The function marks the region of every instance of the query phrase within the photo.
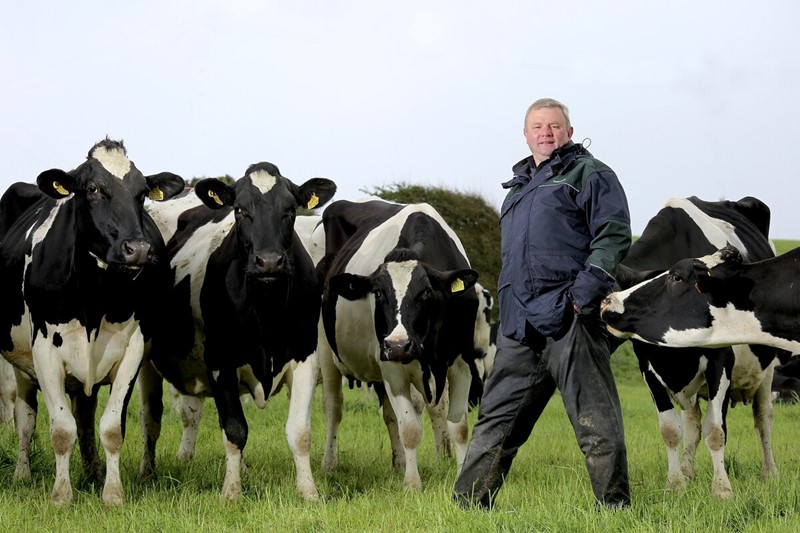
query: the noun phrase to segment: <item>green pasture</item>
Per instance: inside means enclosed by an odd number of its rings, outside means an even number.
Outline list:
[[[17,437],[12,428],[0,428],[0,526],[6,531],[161,531],[165,532],[232,531],[549,531],[738,532],[742,531],[791,532],[800,530],[800,405],[776,405],[774,411],[773,451],[782,477],[765,483],[760,478],[761,454],[749,405],[729,410],[726,461],[735,496],[726,502],[716,500],[710,496],[712,469],[707,451],[702,443],[698,454],[696,478],[683,493],[665,489],[666,461],[654,407],[640,376],[635,358],[626,343],[612,357],[624,414],[633,502],[631,510],[617,512],[597,511],[581,455],[558,396],[554,396],[515,462],[493,512],[463,511],[449,501],[456,472],[453,458],[436,463],[430,427],[426,419],[419,464],[424,487],[421,493],[403,493],[401,474],[392,470],[388,437],[374,398],[359,390],[345,390],[345,411],[340,433],[339,470],[329,475],[320,469],[326,429],[319,388],[313,406],[312,464],[322,501],[307,504],[295,495],[294,464],[283,434],[288,401],[284,391],[272,399],[264,410],[245,405],[251,433],[245,455],[248,467],[242,500],[232,503],[221,501],[219,495],[224,472],[224,455],[213,402],[207,401],[195,459],[185,465],[174,458],[181,434],[178,414],[166,407],[158,457],[159,479],[153,484],[141,484],[136,478],[141,447],[137,393],[127,415],[127,435],[120,464],[128,502],[122,508],[104,508],[99,487],[86,483],[76,448],[71,468],[76,500],[67,508],[53,508],[48,501],[54,475],[53,454],[49,439],[46,408],[42,399],[32,460],[33,482],[25,485],[12,482]],[[778,241],[779,253],[799,245],[796,241]]]

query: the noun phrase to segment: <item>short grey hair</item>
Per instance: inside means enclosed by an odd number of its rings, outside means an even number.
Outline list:
[[[566,127],[570,129],[571,125],[569,111],[566,105],[554,99],[548,98],[542,98],[537,100],[529,106],[526,112],[524,120],[523,129],[527,129],[527,119],[532,110],[546,108],[559,108],[564,114],[566,121]]]

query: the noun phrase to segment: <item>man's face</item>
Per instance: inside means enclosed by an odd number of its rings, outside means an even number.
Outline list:
[[[573,127],[566,127],[566,118],[559,107],[546,107],[531,110],[527,118],[524,133],[525,138],[537,165],[551,157],[553,151],[567,143],[573,134]]]

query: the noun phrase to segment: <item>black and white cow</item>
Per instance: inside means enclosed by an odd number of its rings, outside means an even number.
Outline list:
[[[380,383],[385,390],[383,412],[392,444],[394,466],[405,470],[403,486],[408,490],[421,490],[421,484],[417,464],[417,450],[421,435],[420,414],[412,399],[412,386],[423,395],[427,403],[439,405],[447,384],[448,404],[447,420],[459,465],[463,462],[468,432],[466,417],[470,372],[464,358],[472,355],[477,307],[476,293],[472,288],[479,274],[471,268],[458,237],[435,210],[426,204],[405,205],[373,199],[362,202],[337,201],[322,213],[326,256],[318,267],[326,278],[318,352],[323,376],[325,410],[328,420],[328,434],[323,463],[324,469],[331,470],[337,465],[337,434],[342,412],[342,375],[364,382]]]
[[[701,416],[697,393],[706,395],[709,401],[703,432],[706,444],[711,454],[714,470],[712,493],[721,498],[731,497],[732,492],[724,464],[724,447],[726,439],[725,417],[729,403],[752,402],[756,431],[760,439],[763,453],[762,472],[764,477],[778,475],[771,449],[772,408],[770,388],[777,350],[763,346],[740,346],[733,348],[676,350],[634,341],[633,346],[643,376],[658,410],[660,431],[667,449],[668,465],[668,487],[681,488],[693,477],[695,453],[700,440]],[[648,224],[640,238],[635,242],[620,268],[618,283],[625,285],[638,277],[645,278],[668,268],[679,259],[709,252],[730,243],[755,260],[775,255],[768,238],[769,208],[754,197],[735,201],[706,202],[693,197],[686,199],[670,199]],[[635,316],[660,319],[649,303],[636,308]],[[682,436],[684,441],[684,455],[682,465],[678,448]],[[676,411],[673,402],[682,407],[681,415]]]
[[[612,293],[603,303],[603,315],[612,333],[623,338],[633,338],[660,346],[680,347],[724,346],[748,343],[770,346],[795,354],[800,353],[800,288],[797,281],[800,270],[800,247],[780,256],[750,263],[735,247],[728,246],[706,257],[678,261],[664,274],[622,291]]]
[[[156,319],[157,305],[152,296],[168,286],[168,270],[159,261],[165,246],[154,224],[144,209],[144,199],[165,200],[184,189],[184,179],[168,172],[145,177],[128,158],[122,143],[105,139],[91,148],[86,161],[69,173],[55,168],[39,174],[36,185],[15,184],[0,198],[0,292],[4,297],[0,312],[0,352],[16,368],[17,390],[15,421],[19,437],[19,453],[14,478],[30,480],[30,446],[36,423],[37,387],[41,389],[49,414],[51,440],[57,461],[52,500],[56,504],[68,504],[74,498],[69,475],[70,454],[76,438],[80,438],[84,461],[92,476],[100,471],[94,439],[94,417],[98,385],[111,383],[111,390],[100,423],[100,438],[107,457],[103,499],[108,506],[124,503],[124,493],[119,474],[119,457],[125,431],[125,411],[143,355],[144,343]],[[72,408],[66,398],[72,395]]]
[[[152,210],[153,216],[169,239],[167,245],[175,285],[164,300],[171,319],[155,336],[149,358],[158,374],[149,366],[143,367],[140,383],[142,394],[142,422],[145,443],[140,472],[146,478],[155,472],[155,448],[162,412],[161,375],[190,400],[198,419],[203,397],[213,396],[218,411],[227,463],[221,496],[231,500],[241,496],[241,462],[248,431],[239,393],[250,392],[257,406],[264,407],[269,397],[291,374],[293,379],[286,433],[296,463],[298,492],[304,498],[313,500],[319,497],[310,467],[310,408],[319,373],[315,352],[322,291],[322,284],[307,252],[293,230],[298,207],[321,207],[334,195],[336,187],[329,179],[313,178],[299,186],[282,176],[276,166],[267,162],[251,165],[243,176],[231,187],[216,179],[201,180],[194,189],[201,206],[192,195]],[[187,459],[194,447],[191,421],[182,441],[180,455]]]

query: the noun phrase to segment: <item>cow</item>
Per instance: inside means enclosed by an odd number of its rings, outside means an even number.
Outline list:
[[[470,267],[464,248],[456,235],[437,212],[427,204],[399,204],[376,199],[368,199],[362,202],[336,201],[322,213],[326,255],[317,267],[325,276],[318,350],[323,379],[325,413],[328,420],[328,432],[322,467],[329,472],[336,467],[338,428],[342,414],[342,376],[365,382],[378,383],[384,390],[382,409],[392,445],[394,467],[405,471],[403,485],[405,490],[422,490],[417,464],[417,449],[421,435],[420,415],[412,397],[412,387],[422,394],[426,403],[438,406],[447,384],[448,404],[447,420],[456,449],[456,458],[460,466],[466,451],[467,429],[466,415],[470,373],[466,359],[474,355],[474,328],[477,310],[477,296],[473,288],[479,274]]]
[[[727,246],[712,254],[698,258],[689,258],[679,261],[663,274],[622,291],[613,292],[603,301],[603,315],[611,332],[621,338],[633,338],[659,346],[676,347],[724,346],[750,343],[774,347],[796,355],[800,352],[800,288],[796,282],[800,273],[800,248],[796,248],[778,257],[747,263],[748,258],[735,247]],[[643,309],[648,309],[647,314],[641,315]]]
[[[319,372],[315,351],[321,302],[322,284],[305,247],[294,231],[297,208],[321,207],[331,199],[337,187],[331,180],[315,177],[298,186],[282,175],[277,166],[264,161],[253,165],[231,186],[212,178],[198,181],[192,195],[173,203],[163,204],[151,214],[168,237],[167,254],[173,274],[173,286],[165,296],[163,304],[172,319],[156,332],[140,381],[144,447],[139,473],[144,479],[155,475],[155,451],[163,408],[161,396],[162,377],[183,393],[184,412],[194,411],[196,424],[204,397],[213,397],[218,412],[226,459],[226,471],[221,492],[223,499],[234,500],[241,496],[242,455],[249,435],[239,393],[249,393],[258,407],[264,407],[270,395],[292,376],[286,435],[296,463],[298,494],[307,500],[318,500],[318,493],[310,467],[310,407]],[[195,430],[188,421],[178,458],[188,458],[193,450]]]
[[[17,387],[15,422],[19,438],[19,452],[14,477],[19,480],[30,480],[30,449],[36,421],[37,389],[41,389],[49,415],[51,440],[56,460],[55,480],[51,495],[52,504],[67,505],[74,499],[69,472],[70,454],[76,439],[80,439],[84,463],[92,478],[101,471],[94,441],[94,416],[99,385],[112,385],[100,423],[100,437],[107,461],[102,499],[107,506],[124,504],[124,492],[119,475],[119,458],[125,432],[125,411],[143,355],[144,345],[158,319],[158,306],[152,296],[168,285],[168,271],[160,261],[165,245],[144,207],[145,199],[166,200],[184,189],[183,178],[168,172],[145,177],[128,157],[123,143],[106,138],[92,146],[85,161],[72,171],[53,169],[39,173],[36,184],[18,183],[11,186],[0,200],[0,292],[5,300],[0,308],[0,352],[15,368]],[[66,397],[72,396],[72,408]]]
[[[492,323],[491,316],[494,304],[494,300],[490,292],[479,283],[475,283],[475,291],[479,302],[474,331],[474,340],[473,344],[476,351],[474,358],[469,358],[475,363],[470,366],[472,380],[468,398],[469,407],[474,407],[478,405],[483,392],[483,387],[493,367],[496,348],[496,336],[497,328],[496,324]]]
[[[724,448],[726,437],[725,418],[729,404],[753,402],[753,414],[763,453],[762,470],[764,477],[777,476],[770,440],[772,415],[770,387],[773,369],[777,363],[775,350],[761,346],[709,349],[669,349],[634,341],[633,346],[644,380],[650,391],[658,412],[660,431],[667,450],[669,488],[681,489],[694,475],[694,463],[697,446],[701,437],[701,416],[698,395],[706,396],[709,401],[703,432],[707,446],[711,454],[714,470],[711,494],[723,499],[732,496],[732,491],[724,463]],[[648,223],[640,238],[636,240],[619,268],[617,283],[623,286],[666,269],[679,259],[705,253],[727,243],[733,243],[749,256],[756,259],[774,256],[774,250],[768,238],[769,208],[760,201],[749,196],[738,201],[708,202],[693,197],[670,199]],[[682,465],[678,448],[682,436],[684,441],[684,453]],[[676,402],[682,410],[680,416],[674,407]]]

